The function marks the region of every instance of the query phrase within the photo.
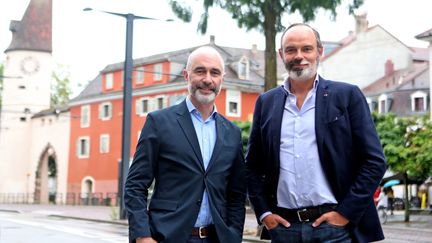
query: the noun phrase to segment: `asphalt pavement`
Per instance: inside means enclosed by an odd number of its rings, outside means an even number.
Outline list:
[[[27,213],[38,214],[53,217],[58,217],[99,222],[128,225],[127,220],[118,220],[118,207],[100,206],[83,206],[61,205],[20,204],[0,204],[0,212],[21,213]],[[389,215],[387,222],[383,227],[385,231],[411,230],[432,236],[432,214],[429,212],[411,214],[409,223],[404,223],[404,211],[395,211],[393,215]],[[247,213],[246,216],[244,231],[244,238],[249,242],[265,242],[256,237],[257,225],[255,217],[252,213]]]

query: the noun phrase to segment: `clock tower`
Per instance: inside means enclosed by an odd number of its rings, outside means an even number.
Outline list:
[[[12,33],[12,38],[9,47],[5,50],[6,60],[4,67],[4,75],[2,97],[2,104],[0,116],[0,193],[32,193],[33,183],[29,182],[36,176],[30,164],[31,138],[32,131],[31,120],[32,115],[50,108],[50,94],[52,74],[52,0],[31,0],[20,22],[12,20],[9,28]]]

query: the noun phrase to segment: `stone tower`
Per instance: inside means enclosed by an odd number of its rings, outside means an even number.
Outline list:
[[[4,74],[1,111],[0,116],[0,193],[20,193],[25,194],[32,193],[35,175],[31,168],[30,150],[31,150],[32,133],[31,116],[50,107],[50,89],[53,69],[52,50],[52,0],[31,0],[23,16],[21,21],[11,20],[10,29],[12,33],[12,39],[8,48],[4,51],[7,57],[4,68]]]

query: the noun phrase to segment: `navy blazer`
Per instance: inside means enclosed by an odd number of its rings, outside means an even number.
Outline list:
[[[207,190],[211,214],[217,233],[220,242],[240,243],[242,239],[243,228],[245,217],[246,181],[240,129],[219,114],[215,115],[217,137],[214,149],[207,170],[205,170],[196,133],[185,101],[177,105],[148,114],[146,122],[142,130],[134,157],[125,186],[125,207],[127,211],[129,222],[129,233],[130,241],[134,242],[137,237],[151,236],[159,242],[176,243],[186,242],[190,234],[198,215],[204,190]],[[154,190],[147,209],[147,203],[148,189],[154,181]]]
[[[315,130],[319,156],[323,169],[332,191],[338,202],[338,206],[336,210],[350,221],[348,226],[355,240],[359,242],[368,242],[384,239],[383,234],[373,200],[373,194],[384,174],[386,169],[386,163],[381,144],[374,125],[366,99],[358,87],[346,83],[330,81],[320,77],[316,93],[315,120]],[[247,176],[249,197],[258,218],[267,211],[273,211],[277,206],[277,188],[279,176],[281,123],[287,92],[280,86],[259,96],[256,103],[246,159]]]

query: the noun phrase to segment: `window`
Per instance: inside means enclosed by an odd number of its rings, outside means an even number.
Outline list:
[[[99,149],[100,153],[109,153],[109,146],[110,138],[109,134],[103,134],[101,135],[100,136],[100,144]]]
[[[79,137],[77,141],[77,157],[80,158],[87,158],[89,157],[90,143],[90,138],[87,136],[83,137]]]
[[[424,98],[422,97],[416,97],[418,98],[414,98],[414,111],[424,111]]]
[[[426,103],[427,98],[427,94],[426,93],[421,91],[414,92],[416,93],[411,94],[411,110],[414,112],[422,112],[426,111],[427,107],[427,101]]]
[[[230,101],[229,104],[229,112],[232,113],[238,113],[238,104],[235,102]]]
[[[162,65],[160,62],[159,64],[155,64],[154,67],[153,79],[156,81],[158,81],[162,80]]]
[[[169,104],[170,106],[175,105],[180,103],[186,98],[187,94],[178,94],[176,95],[171,95],[169,98]]]
[[[385,94],[383,94],[379,96],[378,103],[378,113],[384,113],[388,112],[388,96]]]
[[[107,73],[105,76],[105,89],[107,89],[108,90],[113,88],[113,83],[114,79],[113,77],[113,73]]]
[[[167,106],[166,102],[167,98],[166,100],[165,96],[159,96],[155,97],[155,107],[156,105],[155,109],[157,110],[165,108]]]
[[[378,104],[376,98],[372,98],[368,97],[366,98],[368,105],[368,106],[370,110],[370,112],[374,112],[378,110],[377,109]]]
[[[249,79],[249,63],[247,58],[245,57],[244,57],[239,61],[238,66],[238,75],[240,79]]]
[[[147,113],[151,111],[151,103],[149,98],[140,98],[142,99],[137,99],[136,104],[136,114],[143,116],[143,115],[147,115]]]
[[[110,120],[112,116],[112,104],[109,102],[104,102],[99,105],[99,119],[104,120]]]
[[[138,84],[144,84],[144,69],[143,67],[139,67],[137,68],[136,68],[134,72],[135,74],[135,83]]]
[[[227,116],[236,117],[240,117],[241,115],[241,92],[236,90],[226,90],[226,114]]]
[[[90,106],[88,105],[84,105],[82,106],[81,107],[81,111],[80,122],[81,128],[89,127],[90,125]]]

